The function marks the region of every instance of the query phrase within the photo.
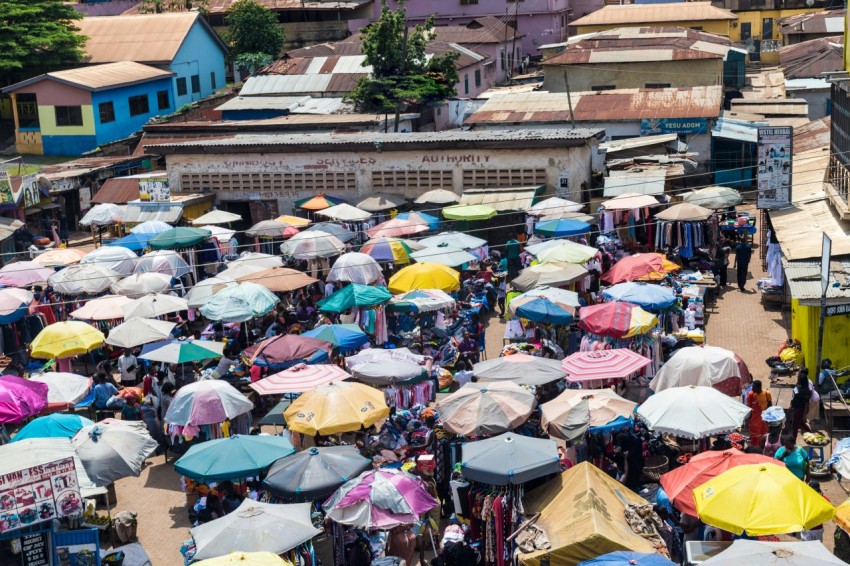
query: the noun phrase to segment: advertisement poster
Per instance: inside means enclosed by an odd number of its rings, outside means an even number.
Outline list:
[[[36,206],[40,202],[41,197],[36,174],[24,176],[22,181],[21,190],[23,194],[24,208]],[[16,202],[20,202],[20,195],[15,195]]]
[[[77,475],[73,458],[66,458],[0,476],[0,534],[59,517],[78,515],[82,512],[82,502],[77,479]]]
[[[21,548],[22,566],[50,566],[51,562],[51,536],[49,532],[41,532],[32,534],[25,535],[20,538]]]
[[[164,177],[160,178],[150,178],[140,179],[139,183],[140,189],[140,200],[154,202],[170,202],[170,189],[168,183],[168,179]]]
[[[14,202],[11,185],[11,183],[8,172],[4,170],[5,171],[0,171],[0,205],[5,204],[13,204]]]
[[[763,126],[758,128],[757,179],[758,196],[757,201],[757,208],[762,209],[782,208],[791,205],[792,161],[792,147],[793,127],[777,127]]]

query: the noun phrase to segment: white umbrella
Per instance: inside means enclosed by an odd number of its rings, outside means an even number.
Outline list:
[[[324,216],[338,221],[349,222],[363,221],[371,217],[371,213],[346,203],[342,203],[316,212],[315,214]]]
[[[153,293],[142,297],[122,307],[125,318],[153,318],[167,314],[187,309],[188,307],[186,299],[170,295],[160,294]]]
[[[693,385],[710,387],[714,387],[731,378],[738,378],[737,384],[740,385],[740,370],[733,352],[722,348],[710,346],[682,348],[674,352],[672,356],[661,368],[649,384],[649,388],[657,392],[674,387],[680,387]],[[740,396],[741,390],[737,389],[734,393]],[[723,391],[728,394],[732,394],[733,390]]]
[[[132,297],[144,295],[150,293],[157,293],[170,289],[172,276],[160,273],[149,272],[147,273],[138,273],[125,278],[119,281],[111,286],[111,292],[120,295],[124,295]]]
[[[156,451],[158,444],[150,435],[144,427],[131,427],[100,422],[83,428],[70,440],[88,475],[97,486],[106,486],[121,478],[139,475],[144,461]]]
[[[208,224],[214,225],[217,224],[226,224],[232,222],[237,222],[242,220],[241,216],[237,214],[217,209],[213,209],[192,221],[192,224],[196,226],[202,226]]]
[[[144,255],[139,259],[133,273],[139,273],[154,272],[168,275],[174,278],[179,278],[186,274],[191,273],[191,269],[186,261],[177,252],[170,250],[157,250]]]
[[[44,383],[48,386],[48,391],[47,400],[49,404],[63,404],[72,405],[77,403],[83,399],[88,393],[90,388],[90,378],[71,373],[51,372],[47,372],[31,376],[29,380]]]
[[[79,222],[80,226],[88,226],[92,224],[99,226],[103,226],[122,222],[126,212],[126,206],[109,203],[101,203],[94,206],[87,212]]]
[[[232,261],[228,264],[228,268],[246,265],[264,269],[283,266],[283,261],[281,257],[264,253],[254,252],[245,252],[237,259]]]
[[[376,281],[382,277],[381,267],[374,258],[364,253],[350,252],[342,255],[335,261],[330,270],[327,277],[328,281],[335,282],[339,281],[356,283],[368,285]]]
[[[233,552],[268,552],[279,554],[286,552],[323,532],[314,527],[311,520],[311,503],[285,504],[274,504],[258,502],[246,498],[235,511],[220,518],[191,529],[196,549],[193,559],[200,560],[223,556]]]
[[[700,564],[704,566],[812,566],[846,566],[846,563],[835,556],[819,541],[791,542],[766,542],[740,539],[732,542],[731,546]]]
[[[147,221],[139,224],[129,231],[133,234],[151,234],[155,235],[174,228],[170,225],[161,221]]]
[[[93,264],[110,269],[123,276],[127,276],[132,274],[138,257],[132,250],[121,246],[103,246],[93,250],[84,256],[80,261],[81,264]]]
[[[568,290],[547,286],[537,286],[513,299],[533,297],[542,297],[556,303],[562,303],[575,308],[580,307],[580,303],[578,293]]]
[[[447,204],[460,202],[461,196],[451,191],[444,189],[434,189],[424,193],[415,199],[414,203],[419,204]]]
[[[237,285],[237,282],[232,279],[217,276],[203,280],[192,287],[186,295],[185,298],[189,307],[198,308],[202,306],[208,301],[219,291],[225,288]]]
[[[252,263],[241,263],[231,262],[227,268],[216,275],[216,278],[226,280],[238,280],[272,268],[260,267]]]
[[[281,251],[284,256],[290,256],[296,259],[306,260],[320,258],[328,258],[342,253],[345,248],[344,244],[336,237],[320,231],[305,231],[294,236],[281,245]]]
[[[688,386],[668,389],[654,394],[638,407],[637,414],[650,430],[682,437],[696,439],[733,432],[740,427],[751,410],[739,401],[729,397],[710,387]]]
[[[552,197],[543,200],[530,207],[526,210],[530,215],[537,216],[549,216],[553,217],[563,213],[570,213],[579,211],[583,208],[583,204],[557,197]]]
[[[447,244],[442,244],[434,247],[430,247],[417,251],[411,253],[410,256],[418,262],[429,262],[436,263],[452,267],[456,267],[470,262],[477,261],[478,258],[461,248]]]
[[[227,242],[232,239],[235,235],[237,231],[215,225],[206,225],[201,227],[202,228],[210,231],[211,235],[222,243]]]
[[[481,247],[487,245],[487,241],[461,232],[444,232],[439,234],[419,240],[420,244],[427,247],[437,247],[444,244],[458,247],[467,250],[476,249]]]
[[[374,193],[362,199],[356,203],[356,206],[363,210],[373,212],[379,212],[385,210],[389,210],[403,205],[407,202],[404,197],[396,194],[380,193]]]
[[[69,295],[92,294],[98,294],[109,289],[111,285],[117,282],[121,275],[107,268],[92,264],[79,264],[64,268],[50,276],[47,282],[53,287],[56,292]]]
[[[110,330],[105,343],[113,346],[129,348],[170,338],[172,329],[177,325],[173,322],[142,318],[132,318]]]
[[[126,296],[116,295],[111,295],[90,300],[82,307],[70,313],[70,317],[80,320],[112,320],[124,318],[123,306],[133,302],[132,298]]]

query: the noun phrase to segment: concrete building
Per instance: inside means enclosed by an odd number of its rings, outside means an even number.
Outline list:
[[[803,13],[781,19],[778,23],[779,30],[782,35],[784,45],[791,45],[814,39],[826,37],[832,37],[843,34],[845,30],[845,23],[846,9],[841,9]]]
[[[350,201],[373,192],[393,192],[412,198],[432,189],[443,188],[462,193],[468,189],[544,186],[547,194],[581,201],[591,180],[591,161],[603,136],[600,129],[562,129],[530,129],[486,132],[453,130],[444,132],[389,134],[238,135],[216,140],[150,145],[145,149],[165,156],[170,186],[175,191],[188,192],[213,191],[221,208],[252,218],[254,208],[288,214],[296,200],[322,192],[338,195]]]
[[[739,18],[730,11],[713,6],[710,2],[683,2],[678,3],[615,5],[607,5],[600,9],[572,22],[571,26],[575,28],[578,34],[584,34],[624,27],[654,27],[677,26],[731,37],[734,23]]]
[[[494,74],[495,82],[505,81],[515,74],[525,55],[521,48],[521,40],[527,35],[517,30],[512,23],[503,21],[497,18],[487,16],[477,18],[464,25],[448,25],[435,27],[434,36],[437,40],[460,45],[488,57],[488,66],[492,66],[488,74]]]

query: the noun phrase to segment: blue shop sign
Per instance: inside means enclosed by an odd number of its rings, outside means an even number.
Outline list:
[[[649,135],[668,134],[672,133],[679,134],[700,134],[707,133],[707,119],[703,118],[677,119],[670,118],[668,119],[641,119],[641,135]]]

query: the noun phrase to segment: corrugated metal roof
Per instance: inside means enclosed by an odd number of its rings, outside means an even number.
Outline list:
[[[332,75],[256,75],[248,78],[240,91],[240,96],[249,96],[296,93],[319,93],[330,92],[328,88]]]
[[[219,112],[228,111],[255,110],[285,110],[290,112],[299,107],[303,101],[309,101],[312,97],[304,96],[238,96],[229,100],[223,104],[214,109]]]
[[[505,22],[501,19],[489,16],[474,19],[466,25],[439,25],[435,27],[433,33],[438,40],[460,44],[482,44],[503,43],[524,37],[526,34],[520,32],[509,22]]]
[[[658,168],[646,170],[637,168],[635,169],[611,171],[604,181],[604,197],[615,197],[627,193],[635,193],[649,195],[659,195],[664,194],[667,172]]]
[[[812,77],[820,77],[822,73],[826,72],[843,70],[843,36],[818,38],[782,47],[779,52],[780,58],[780,63],[783,68],[786,79],[794,79]]]
[[[139,181],[137,178],[118,177],[107,179],[91,200],[92,204],[110,203],[115,204],[125,204],[131,201],[139,199]]]
[[[673,4],[655,4],[607,5],[570,23],[574,27],[601,25],[625,25],[698,21],[725,20],[738,20],[737,16],[730,11],[712,6],[711,2],[680,2]]]
[[[534,204],[535,198],[546,188],[543,186],[532,186],[528,187],[500,188],[478,188],[464,190],[459,204],[478,205],[486,205],[500,212],[525,210]]]
[[[846,10],[833,10],[805,13],[787,17],[779,20],[779,31],[784,35],[802,34],[821,35],[827,33],[841,34],[844,30],[844,22]]]
[[[800,78],[796,79],[787,79],[785,83],[786,92],[797,90],[829,90],[831,87],[831,83],[824,79],[816,78]]]
[[[740,112],[758,114],[766,117],[773,116],[808,116],[808,104],[806,100],[790,98],[788,99],[767,99],[763,100],[751,99],[733,99],[730,103],[730,109],[735,112]]]
[[[609,154],[632,149],[660,144],[664,144],[676,141],[678,138],[678,134],[661,134],[609,141],[599,145],[600,150]]]
[[[183,212],[183,203],[147,203],[131,202],[127,204],[127,209],[124,221],[126,223],[138,223],[155,220],[171,224],[179,221]]]
[[[725,114],[718,119],[712,131],[712,136],[725,139],[754,143],[757,143],[757,130],[758,126],[768,126],[767,122],[763,122],[726,118]]]
[[[365,4],[369,3],[373,0],[349,0],[342,2],[338,1],[316,0],[254,0],[259,4],[273,11],[279,11],[328,10],[354,10]],[[229,12],[232,5],[236,0],[210,0],[206,9],[212,14],[221,14]]]
[[[830,143],[830,135],[831,117],[827,116],[818,120],[812,121],[807,124],[795,128],[793,132],[793,153],[796,154],[815,149],[820,149],[828,147]]]
[[[790,261],[784,260],[783,264],[792,298],[799,300],[804,304],[819,304],[822,293],[820,261]],[[826,293],[827,304],[834,303],[846,303],[850,298],[850,261],[832,261],[830,265],[830,281]]]
[[[134,162],[141,163],[142,158],[150,154],[141,154],[143,155],[80,158],[69,161],[56,164],[43,166],[39,171],[39,176],[43,176],[50,180],[56,180],[66,178],[71,178],[127,164],[128,166]]]
[[[103,64],[58,71],[40,75],[2,89],[2,92],[14,92],[24,87],[46,80],[50,80],[77,87],[90,91],[98,91],[123,86],[142,83],[165,78],[175,75],[175,73],[131,61],[123,61],[121,62]]]

